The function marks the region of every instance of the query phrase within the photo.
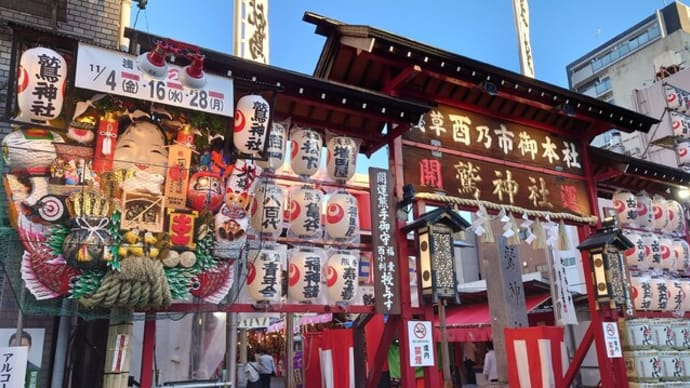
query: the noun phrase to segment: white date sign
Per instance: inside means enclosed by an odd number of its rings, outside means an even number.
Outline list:
[[[138,69],[136,63],[136,56],[79,42],[75,82],[76,87],[137,99],[230,117],[234,115],[233,98],[233,82],[231,78],[206,73],[207,83],[203,89],[192,89],[184,86],[180,79],[180,75],[184,71],[183,67],[168,64],[167,76],[163,80],[154,79]]]

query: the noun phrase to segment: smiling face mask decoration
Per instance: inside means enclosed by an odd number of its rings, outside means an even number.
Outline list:
[[[153,123],[146,121],[142,121],[131,124],[118,138],[114,153],[114,162],[113,166],[115,170],[130,169],[140,172],[146,172],[150,174],[159,174],[165,177],[168,159],[168,150],[165,146],[165,140],[162,131]]]

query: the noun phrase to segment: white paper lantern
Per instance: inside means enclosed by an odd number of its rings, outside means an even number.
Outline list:
[[[265,301],[272,302],[276,302],[280,301],[281,295],[281,266],[283,251],[275,249],[263,249],[259,250],[249,250],[248,256],[247,293],[254,301],[259,302]]]
[[[652,296],[650,309],[653,311],[663,311],[668,309],[668,306],[671,302],[671,295],[667,279],[661,278],[650,279],[650,283],[652,292],[651,298]]]
[[[650,281],[651,279],[647,277],[631,277],[631,286],[632,290],[633,302],[635,310],[649,310],[651,307],[652,295],[652,291]]]
[[[654,216],[654,220],[653,225],[654,229],[660,231],[665,230],[666,226],[668,222],[668,210],[666,202],[668,202],[664,198],[659,196],[655,196],[652,200],[652,209]]]
[[[24,129],[14,131],[4,137],[2,143],[3,157],[6,164],[12,172],[27,173],[33,175],[46,175],[52,162],[56,157],[56,149],[54,143],[64,143],[63,137],[56,132],[43,129]]]
[[[267,160],[257,160],[257,164],[261,167],[265,169],[277,170],[281,167],[285,158],[285,152],[287,136],[287,128],[281,123],[273,122],[271,131],[268,137],[268,143],[266,147],[266,152]]]
[[[680,282],[683,290],[685,297],[682,304],[682,310],[686,312],[690,310],[690,281],[684,280]],[[690,344],[690,320],[685,320],[688,324],[687,329],[688,329],[686,341]]]
[[[236,148],[242,153],[255,156],[264,151],[264,145],[267,135],[267,131],[270,114],[270,108],[268,103],[261,95],[247,95],[240,98],[237,104],[234,120],[234,124],[233,141]]]
[[[341,191],[331,196],[327,202],[326,213],[326,230],[331,239],[344,241],[350,241],[359,236],[359,220],[357,199],[352,195],[344,191]]]
[[[634,231],[624,230],[624,235],[633,243],[633,247],[626,250],[624,253],[627,265],[632,266],[641,266],[644,264],[645,256],[644,241],[641,234]]]
[[[679,142],[676,146],[676,150],[678,157],[678,166],[685,166],[690,165],[690,142],[685,141],[683,142]]]
[[[353,254],[349,252],[336,252],[328,258],[325,273],[328,302],[332,304],[343,303],[349,303],[353,300],[357,293],[358,283],[358,254]]]
[[[327,147],[327,173],[330,178],[339,182],[346,182],[354,176],[356,169],[356,161],[359,147],[355,140],[349,137],[340,136],[331,138],[328,142]]]
[[[616,211],[618,224],[622,226],[626,226],[634,224],[637,218],[637,197],[629,191],[619,191],[614,193],[612,199],[613,206]]]
[[[659,239],[660,258],[660,262],[659,267],[663,269],[674,269],[675,265],[675,252],[673,248],[673,240],[669,238],[663,237]]]
[[[289,231],[293,236],[304,239],[315,238],[321,238],[323,231],[321,221],[322,197],[322,192],[309,186],[305,186],[292,190],[289,195]]]
[[[680,232],[683,228],[684,224],[683,219],[684,214],[682,206],[680,203],[674,200],[667,200],[666,202],[668,214],[668,222],[665,229],[666,232],[671,233]]]
[[[669,294],[669,300],[665,310],[668,311],[682,311],[682,305],[686,295],[682,287],[682,281],[678,279],[666,279],[666,283]]]
[[[638,206],[637,211],[638,215],[636,221],[637,225],[642,228],[649,229],[653,227],[653,220],[654,222],[652,207],[652,200],[650,196],[645,192],[640,192],[636,197]]]
[[[258,183],[254,191],[253,203],[250,210],[251,216],[251,224],[255,231],[264,237],[271,239],[275,239],[279,237],[283,228],[283,208],[285,200],[285,190],[278,185],[270,181],[261,179]]]
[[[20,59],[17,82],[17,100],[19,115],[16,119],[24,122],[45,123],[58,117],[61,113],[64,97],[64,92],[67,75],[67,65],[65,59],[58,53],[51,49],[43,47],[34,47],[23,52]]]
[[[643,235],[644,246],[645,254],[645,259],[642,266],[644,268],[648,268],[652,267],[657,268],[661,265],[661,252],[659,238],[656,234],[648,233]]]
[[[321,151],[323,144],[321,135],[316,131],[309,129],[300,129],[292,132],[290,137],[291,141],[290,162],[291,168],[294,173],[301,176],[308,177],[312,176],[317,173],[320,167]]]
[[[675,269],[681,271],[685,271],[690,265],[690,245],[684,240],[679,239],[675,239],[673,242],[673,248],[676,260],[675,265]]]
[[[311,303],[317,301],[320,295],[321,289],[321,275],[324,253],[322,249],[313,248],[315,249],[299,249],[292,252],[289,258],[288,285],[288,296],[292,301],[300,303]]]

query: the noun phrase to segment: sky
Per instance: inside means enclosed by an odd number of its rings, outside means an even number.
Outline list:
[[[315,34],[314,25],[301,21],[306,10],[349,24],[367,25],[453,53],[519,73],[519,67],[512,1],[502,0],[270,0],[269,5],[269,29],[270,65],[307,74],[312,74],[324,43],[324,37]],[[566,65],[670,3],[670,0],[529,0],[532,47],[536,79],[567,88]],[[132,5],[131,25],[136,29],[224,53],[233,53],[233,0],[149,0],[145,10],[139,10],[135,1]]]

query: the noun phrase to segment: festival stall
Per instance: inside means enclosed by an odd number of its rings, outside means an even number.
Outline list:
[[[2,140],[3,159],[8,172],[3,175],[10,224],[14,230],[5,262],[17,290],[26,288],[30,296],[20,302],[27,306],[63,300],[75,300],[82,318],[111,316],[106,355],[105,386],[127,386],[132,312],[146,312],[141,367],[141,386],[151,387],[156,320],[166,312],[188,312],[369,313],[371,300],[358,292],[361,255],[372,249],[360,235],[360,223],[366,223],[366,188],[349,185],[359,153],[370,155],[390,141],[389,127],[408,128],[428,106],[247,61],[165,38],[128,29],[132,53],[115,51],[24,26],[14,26],[12,65],[17,78],[11,79],[8,102],[13,131]],[[47,308],[43,311],[56,315],[74,312]],[[280,169],[288,161],[289,170]]]

